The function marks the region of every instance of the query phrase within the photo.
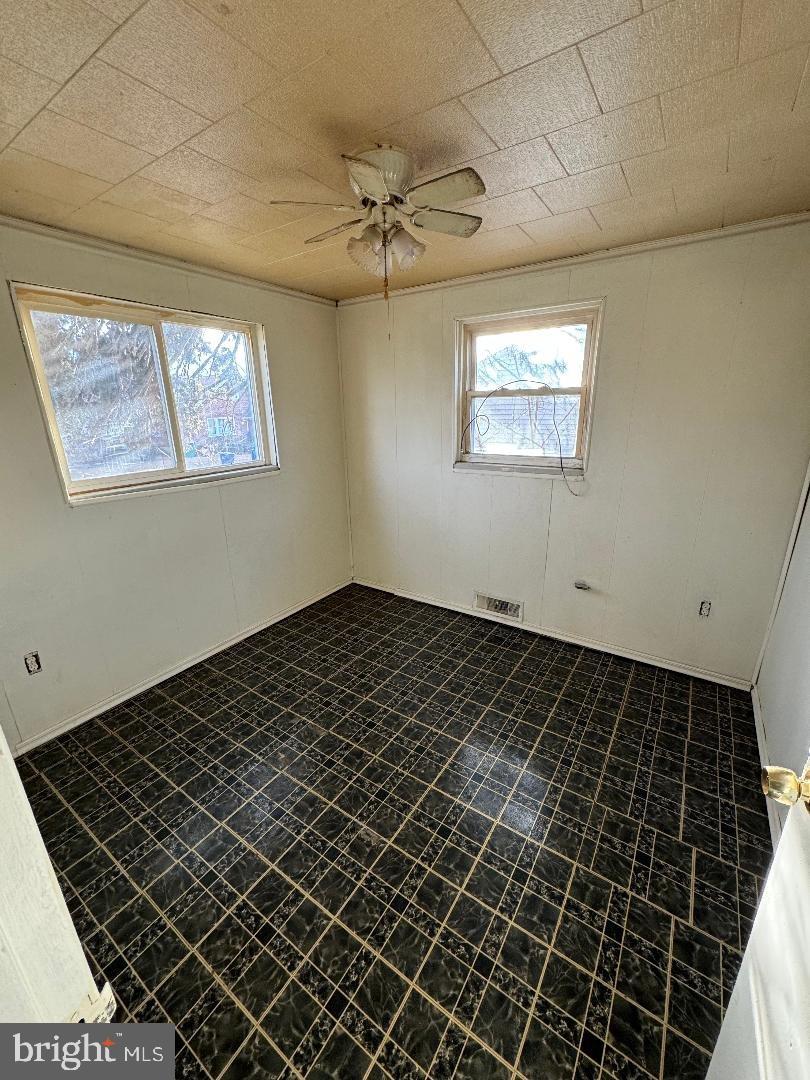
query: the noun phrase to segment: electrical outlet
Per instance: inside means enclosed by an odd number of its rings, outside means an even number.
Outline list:
[[[24,655],[24,660],[25,666],[28,674],[33,674],[38,673],[42,670],[42,666],[39,653],[35,651]]]
[[[702,600],[699,607],[699,616],[708,618],[710,614],[712,605],[710,600]]]

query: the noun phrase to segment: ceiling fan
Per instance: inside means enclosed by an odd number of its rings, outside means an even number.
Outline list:
[[[403,226],[403,220],[411,227],[459,237],[471,237],[483,223],[480,216],[437,208],[431,204],[445,202],[454,203],[485,194],[485,184],[474,169],[466,167],[420,184],[413,185],[414,159],[407,150],[388,144],[377,144],[352,156],[342,155],[348,171],[350,185],[358,199],[358,206],[288,200],[273,200],[274,205],[321,206],[340,212],[364,211],[362,215],[308,239],[307,244],[317,243],[365,223],[360,236],[349,239],[347,249],[350,256],[362,269],[384,279],[386,296],[394,259],[400,270],[409,270],[427,247]]]

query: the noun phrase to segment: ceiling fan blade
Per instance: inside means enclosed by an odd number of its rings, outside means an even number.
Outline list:
[[[484,194],[486,189],[483,181],[474,169],[467,167],[415,186],[408,191],[408,199],[413,206],[426,207],[432,203],[455,203]]]
[[[474,215],[430,208],[417,211],[411,218],[411,222],[414,226],[449,235],[468,238],[478,230],[482,223],[482,218]]]
[[[352,181],[362,195],[381,202],[388,198],[389,192],[381,170],[371,163],[358,158],[342,155]]]
[[[366,220],[365,217],[342,223],[322,233],[307,239],[304,243],[309,244],[318,242],[339,234]]]
[[[291,200],[269,200],[265,205],[292,206],[308,206],[329,208],[336,211],[342,211],[357,212],[358,207],[350,205],[329,203]]]

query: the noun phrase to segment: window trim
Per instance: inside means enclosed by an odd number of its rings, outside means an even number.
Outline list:
[[[542,329],[576,321],[587,325],[581,387],[498,390],[490,396],[558,396],[575,393],[581,397],[577,436],[580,455],[562,458],[566,473],[584,475],[588,463],[595,391],[595,380],[598,345],[604,309],[604,297],[503,313],[456,317],[454,338],[456,361],[454,456],[454,469],[462,470],[530,473],[560,477],[560,460],[558,455],[500,454],[475,453],[469,450],[469,402],[476,397],[485,397],[491,392],[473,388],[474,365],[474,342],[477,335],[496,331]]]
[[[243,479],[280,469],[270,386],[270,375],[264,328],[261,324],[204,313],[158,306],[14,281],[9,281],[12,299],[63,494],[69,504],[76,505],[124,495],[147,494],[168,489],[232,479]],[[151,327],[155,338],[161,390],[168,428],[177,460],[171,468],[107,477],[72,480],[31,315],[32,311],[44,311],[126,321]],[[256,409],[256,433],[259,455],[258,461],[245,464],[215,466],[197,471],[185,469],[185,455],[169,372],[162,324],[171,322],[240,331],[246,335],[251,355],[249,369],[251,388]]]

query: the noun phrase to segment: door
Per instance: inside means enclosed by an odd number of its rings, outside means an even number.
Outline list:
[[[110,1018],[114,1006],[108,985],[99,995],[5,737],[0,727],[0,1023],[95,1021]]]
[[[802,799],[791,806],[765,886],[749,940],[707,1076],[707,1080],[794,1080],[810,1076],[810,812]]]

